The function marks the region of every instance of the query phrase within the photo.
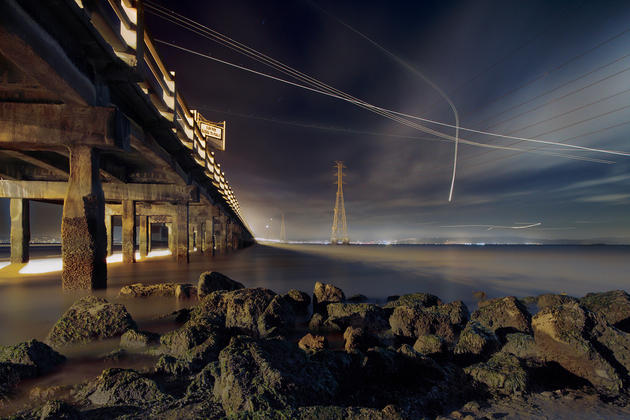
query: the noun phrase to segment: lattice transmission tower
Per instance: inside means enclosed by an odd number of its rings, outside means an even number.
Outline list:
[[[340,240],[342,244],[349,244],[349,239],[347,229],[347,225],[343,192],[343,169],[346,168],[342,161],[336,161],[337,179],[336,181],[337,187],[336,202],[334,210],[334,215],[331,236],[331,244],[338,244]]]

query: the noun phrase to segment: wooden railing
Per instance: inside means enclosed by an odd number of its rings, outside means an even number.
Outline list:
[[[94,26],[111,47],[116,55],[139,74],[140,78],[138,85],[148,97],[155,108],[164,118],[173,124],[173,129],[182,145],[189,149],[196,163],[204,168],[204,172],[227,203],[243,222],[239,205],[214,155],[214,150],[225,150],[225,122],[213,123],[207,120],[197,111],[191,110],[178,91],[174,72],[168,71],[156,50],[152,39],[144,27],[144,16],[141,2],[137,0],[74,0],[84,10]],[[210,135],[203,135],[202,129],[210,131]]]

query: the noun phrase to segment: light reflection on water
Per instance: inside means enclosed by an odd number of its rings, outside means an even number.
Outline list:
[[[170,256],[152,258],[133,264],[108,264],[109,289],[96,292],[111,301],[124,303],[141,328],[161,328],[153,321],[156,317],[195,303],[166,298],[122,300],[117,298],[120,286],[133,283],[186,282],[195,284],[202,271],[217,270],[250,287],[267,287],[281,294],[295,287],[310,293],[316,281],[333,283],[342,288],[348,296],[360,292],[375,301],[383,301],[389,295],[422,291],[436,294],[446,301],[461,299],[474,311],[475,303],[472,293],[481,289],[490,297],[510,294],[520,296],[550,292],[583,295],[588,292],[627,288],[630,265],[630,247],[528,246],[494,246],[478,247],[456,246],[355,246],[285,245],[275,244],[271,246],[259,245],[224,256],[208,257],[194,254],[189,265],[177,265]],[[0,273],[0,344],[12,344],[32,338],[43,339],[56,320],[81,294],[77,293],[61,293],[59,272],[36,275],[7,277],[7,266]],[[0,258],[9,254],[0,249]]]

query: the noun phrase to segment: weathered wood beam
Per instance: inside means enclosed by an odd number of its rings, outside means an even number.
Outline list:
[[[114,108],[106,107],[89,107],[58,104],[42,104],[1,102],[0,107],[0,146],[9,149],[20,149],[25,145],[35,145],[43,148],[50,147],[69,146],[73,144],[106,148],[126,148],[128,144],[128,123],[123,115],[117,112]]]
[[[159,184],[135,184],[103,183],[102,187],[106,201],[120,201],[127,200],[142,201],[181,202],[198,201],[198,193],[195,187]],[[56,200],[63,199],[66,195],[68,184],[64,182],[32,181],[0,180],[0,197],[11,198]]]
[[[34,79],[48,90],[55,93],[62,102],[80,105],[96,105],[97,96],[94,84],[76,67],[56,40],[38,24],[14,1],[1,1],[0,6],[0,52],[24,72]]]

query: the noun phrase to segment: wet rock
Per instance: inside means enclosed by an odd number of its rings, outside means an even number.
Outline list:
[[[286,300],[269,289],[259,288],[251,288],[225,292],[226,291],[214,292],[204,298],[191,314],[191,320],[205,320],[223,324],[226,328],[231,329],[243,334],[251,335],[255,337],[263,337],[280,334],[293,327],[295,321],[291,306]]]
[[[170,297],[176,295],[176,290],[178,287],[186,289],[193,288],[192,284],[163,283],[155,284],[148,284],[137,283],[129,285],[123,286],[120,291],[118,296],[122,298],[154,297]]]
[[[135,371],[128,369],[111,368],[103,371],[101,375],[94,380],[90,382],[81,390],[77,394],[78,398],[87,400],[91,403],[98,406],[108,406],[123,405],[143,407],[167,401],[172,398],[162,392],[156,382],[141,375]]]
[[[541,357],[546,361],[556,362],[565,369],[577,376],[586,379],[602,394],[613,397],[618,395],[623,386],[623,382],[620,375],[603,354],[598,351],[598,345],[591,337],[592,325],[599,323],[593,313],[586,311],[576,303],[567,303],[543,309],[532,319],[535,340],[540,352]]]
[[[157,334],[149,332],[132,330],[129,330],[121,336],[120,343],[120,348],[131,351],[141,351],[146,349],[151,345],[159,343],[160,336]]]
[[[374,331],[387,329],[389,325],[388,321],[387,312],[379,306],[373,304],[363,303],[334,303],[326,305],[326,310],[328,317],[324,323],[324,327],[330,327],[329,329],[336,331],[344,331],[348,326],[361,327]]]
[[[389,320],[392,331],[397,335],[410,338],[416,338],[423,335],[433,334],[441,337],[448,342],[454,342],[456,334],[465,324],[468,318],[468,310],[460,300],[449,304],[426,307],[418,305],[412,307],[408,306],[396,306]]]
[[[190,321],[178,329],[162,336],[160,340],[162,347],[163,356],[158,361],[156,368],[157,371],[176,375],[187,374],[200,370],[208,363],[217,359],[220,350],[225,342],[224,333],[221,327],[214,324],[200,321]]]
[[[226,291],[231,291],[245,288],[244,285],[231,279],[228,277],[218,272],[212,272],[208,271],[201,274],[199,279],[197,288],[198,290],[198,296],[201,298],[211,293],[212,292],[225,290]]]
[[[355,327],[349,326],[345,331],[343,335],[344,341],[344,348],[346,352],[351,353],[359,351],[364,351],[375,344],[374,338],[369,335],[366,330],[362,328]]]
[[[104,339],[118,337],[130,329],[136,329],[136,324],[123,305],[109,303],[105,299],[94,296],[86,296],[76,301],[62,316],[51,329],[46,340],[53,348],[60,348],[68,344],[83,343]]]
[[[485,385],[489,391],[495,394],[511,395],[518,392],[525,392],[528,388],[529,380],[527,371],[523,367],[520,360],[516,356],[505,353],[497,353],[490,358],[487,362],[482,362],[468,367],[464,369],[476,382]]]
[[[531,333],[531,317],[524,305],[512,296],[487,300],[479,303],[480,307],[471,315],[471,319],[476,321],[494,332],[502,338],[506,333],[515,332]]]
[[[326,315],[326,306],[331,303],[339,303],[345,301],[345,295],[341,289],[333,285],[316,282],[314,287],[313,296],[313,308],[314,312],[321,313],[322,315]]]
[[[457,355],[464,360],[475,360],[487,356],[499,349],[499,341],[494,332],[476,321],[470,320],[460,335],[459,339],[453,351],[455,355]]]
[[[292,306],[293,310],[296,314],[304,314],[308,313],[309,308],[311,301],[311,297],[307,293],[300,291],[296,289],[291,289],[288,293],[283,296],[286,301]]]
[[[324,318],[321,314],[317,313],[314,313],[311,318],[308,325],[308,329],[313,332],[320,332],[324,330]]]
[[[222,350],[219,356],[219,364],[215,376],[214,395],[220,402],[228,415],[243,411],[255,411],[317,404],[323,401],[330,401],[337,392],[338,385],[330,371],[322,364],[309,360],[303,352],[286,342],[278,340],[258,340],[245,336],[238,336],[233,338],[228,346]]]
[[[197,294],[197,289],[194,285],[190,284],[178,284],[175,289],[175,298],[178,299],[187,299],[191,298]]]
[[[8,364],[12,365],[12,368],[6,368],[6,374],[10,380],[12,376],[9,371],[17,373],[20,379],[36,377],[47,373],[53,370],[65,361],[65,357],[55,351],[47,345],[37,340],[32,340],[15,345],[0,346],[0,363],[3,365]]]
[[[436,296],[431,294],[425,293],[414,293],[410,294],[406,294],[398,297],[396,296],[392,296],[388,297],[388,302],[385,306],[385,308],[394,308],[398,306],[405,306],[412,307],[416,306],[425,307],[425,308],[439,305],[442,305],[442,301]],[[390,297],[392,300],[390,301]]]
[[[328,342],[325,336],[317,335],[313,335],[309,333],[300,339],[298,343],[298,347],[303,350],[309,352],[320,351],[328,348]]]
[[[568,303],[575,302],[578,300],[576,298],[571,296],[559,294],[545,294],[539,295],[536,299],[536,303],[539,310],[552,306]]]
[[[356,294],[346,298],[347,302],[354,303],[364,303],[368,301],[368,297],[362,294]]]
[[[521,333],[506,334],[506,342],[501,349],[501,352],[511,354],[521,359],[528,359],[535,360],[539,359],[539,350],[532,335]]]
[[[593,312],[600,314],[608,323],[617,327],[627,332],[630,332],[630,295],[622,290],[615,290],[602,293],[590,293],[580,299],[581,305]]]
[[[440,337],[436,335],[429,334],[420,336],[413,345],[413,349],[418,352],[422,354],[431,356],[442,355],[447,351],[447,345],[445,341]]]
[[[0,363],[0,398],[8,394],[14,386],[18,384],[20,380],[20,373],[19,368],[12,364],[8,363]]]
[[[77,409],[65,402],[57,400],[53,400],[45,403],[41,410],[40,420],[78,420],[82,418],[79,411]]]

